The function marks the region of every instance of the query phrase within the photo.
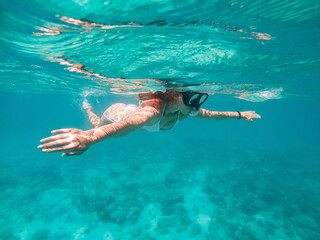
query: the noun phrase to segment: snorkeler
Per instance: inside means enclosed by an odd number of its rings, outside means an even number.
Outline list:
[[[94,144],[103,140],[123,136],[135,131],[152,131],[167,130],[171,129],[180,121],[190,117],[213,120],[242,119],[252,122],[256,118],[261,118],[258,114],[253,111],[235,112],[222,112],[205,110],[199,107],[208,99],[208,94],[190,91],[186,92],[181,92],[168,91],[143,94],[139,94],[140,105],[138,106],[131,104],[127,105],[120,103],[114,104],[107,109],[100,118],[92,112],[92,108],[85,98],[83,107],[88,116],[93,128],[89,130],[85,131],[79,129],[71,128],[55,130],[51,132],[54,136],[49,137],[41,140],[42,145],[37,146],[44,152],[52,152],[63,151],[62,156],[68,156],[81,154]]]

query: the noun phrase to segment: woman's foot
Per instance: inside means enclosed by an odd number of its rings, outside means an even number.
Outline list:
[[[92,108],[87,99],[84,99],[83,103],[82,104],[82,108],[86,111],[92,111]]]

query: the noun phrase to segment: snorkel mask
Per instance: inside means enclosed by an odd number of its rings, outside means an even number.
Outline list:
[[[196,109],[196,111],[191,113],[190,116],[195,116],[197,115],[199,110],[200,110],[200,105],[201,105],[207,100],[208,96],[208,94],[204,93],[205,94],[201,93],[188,91],[189,92],[183,92],[181,93],[183,98],[183,102],[186,106],[191,107],[195,107]]]

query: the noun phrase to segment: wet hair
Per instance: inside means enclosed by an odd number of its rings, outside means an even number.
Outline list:
[[[150,92],[146,93],[143,93],[139,94],[137,99],[143,101],[153,99],[160,99],[164,101],[165,102],[170,102],[176,99],[180,94],[179,92],[173,91],[168,91],[164,92],[158,91],[154,93]]]

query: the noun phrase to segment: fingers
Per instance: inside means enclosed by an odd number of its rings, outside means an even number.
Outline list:
[[[83,151],[79,150],[80,151],[75,151],[65,152],[61,155],[63,156],[66,156],[79,155],[83,153]]]
[[[53,141],[49,143],[38,146],[39,149],[44,149],[48,148],[57,147],[70,144],[71,142],[72,141],[68,138],[66,139],[65,139]]]
[[[244,120],[251,122],[254,122],[253,117],[244,117]]]
[[[245,118],[245,120],[250,122],[254,122],[254,120],[250,118]]]
[[[72,131],[72,128],[69,128],[65,129],[60,129],[51,131],[51,134],[59,134],[68,133]]]
[[[261,118],[261,116],[255,112],[253,111],[250,112],[252,116],[252,118]]]
[[[249,111],[245,112],[242,112],[243,117],[246,121],[253,122],[255,121],[252,119],[260,119],[261,117],[261,116],[253,111]]]
[[[43,139],[40,140],[41,143],[45,143],[55,141],[60,139],[64,139],[70,136],[67,134],[61,134],[59,135],[53,136]]]
[[[73,149],[74,151],[73,147],[74,149],[76,145],[75,143],[71,143],[69,144],[64,146],[52,148],[48,148],[41,150],[44,152],[53,152],[62,151],[69,150]]]
[[[40,140],[43,144],[38,146],[39,149],[42,149],[43,152],[56,152],[61,151],[65,152],[61,155],[63,156],[68,156],[81,154],[87,149],[84,143],[84,146],[79,147],[81,144],[77,136],[78,135],[82,132],[81,130],[72,128],[67,128],[69,129],[62,129],[54,130],[50,133],[58,135],[56,135]]]

